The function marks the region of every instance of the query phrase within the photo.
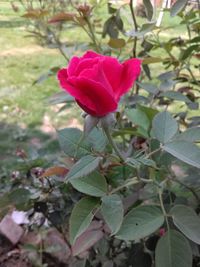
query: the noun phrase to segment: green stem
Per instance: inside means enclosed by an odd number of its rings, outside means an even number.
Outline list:
[[[106,127],[103,127],[105,133],[109,142],[116,153],[119,157],[122,162],[125,162],[126,159],[125,158],[122,154],[120,150],[119,150],[117,146],[113,140],[112,136],[111,135],[110,130],[109,128],[105,126]]]
[[[133,177],[133,178],[129,180],[129,181],[122,185],[112,190],[109,194],[113,194],[121,190],[126,187],[128,187],[132,185],[136,184],[140,182],[137,177]]]
[[[95,34],[92,26],[90,21],[86,16],[85,19],[87,23],[89,31],[91,35],[90,36],[96,48],[97,52],[101,52],[101,50],[99,44],[97,42]]]
[[[138,27],[137,23],[136,18],[133,7],[133,0],[130,0],[130,4],[129,4],[132,17],[135,30],[137,33]],[[137,40],[137,39],[136,35],[134,39],[133,50],[133,57],[136,57]]]
[[[190,67],[187,67],[187,69],[191,76],[194,82],[197,84],[199,83],[196,79],[191,70]]]
[[[167,226],[168,232],[170,228],[169,226],[168,215],[166,212],[163,201],[162,194],[162,189],[158,189],[159,198],[160,204],[163,214],[164,215]]]
[[[140,178],[136,177],[134,177],[130,179],[125,183],[116,188],[109,192],[111,193],[108,194],[113,194],[125,188],[126,187],[128,187],[135,184],[142,183],[153,183],[155,182],[149,179]]]
[[[63,56],[67,61],[68,63],[70,59],[69,59],[63,50],[62,45],[62,44],[58,38],[57,38],[55,33],[49,29],[49,30],[53,36],[53,37],[55,41],[58,45],[58,49]]]
[[[146,157],[146,159],[151,157],[153,155],[160,151],[162,148],[163,147],[160,147],[158,148],[146,155],[145,159]]]

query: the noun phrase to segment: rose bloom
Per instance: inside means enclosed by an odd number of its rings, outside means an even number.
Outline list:
[[[108,113],[116,111],[121,96],[129,91],[140,74],[141,70],[141,59],[133,58],[125,61],[121,64],[116,58],[99,54],[92,51],[87,51],[81,58],[75,56],[71,59],[67,68],[60,69],[58,73],[58,78],[61,87],[74,97],[79,106],[87,113],[96,117],[102,117],[108,114]]]

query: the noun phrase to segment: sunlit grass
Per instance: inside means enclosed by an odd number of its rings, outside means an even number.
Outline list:
[[[0,139],[5,141],[0,143],[0,150],[5,151],[7,147],[9,151],[8,153],[18,145],[22,146],[26,144],[27,140],[24,136],[21,141],[15,138],[16,134],[23,134],[23,130],[31,138],[35,135],[42,135],[49,130],[47,121],[51,124],[52,128],[57,129],[73,125],[81,124],[82,120],[80,116],[81,110],[75,105],[71,105],[70,108],[59,113],[59,107],[51,107],[47,105],[47,98],[60,91],[56,77],[56,74],[39,84],[33,84],[41,75],[47,73],[50,68],[57,66],[61,67],[66,66],[67,62],[57,49],[53,49],[39,46],[35,39],[29,36],[27,29],[27,21],[21,17],[23,11],[21,8],[17,14],[11,9],[9,1],[1,3],[0,14],[0,114],[0,121],[4,126],[0,131]],[[168,12],[165,12],[163,19],[162,26],[167,29],[162,31],[160,35],[162,40],[167,42],[170,38],[187,35],[186,31],[183,34],[184,26],[180,24],[180,17],[170,18]],[[88,43],[88,36],[79,28],[67,28],[62,34],[62,38],[68,45]],[[164,65],[158,63],[156,64],[151,64],[150,67],[154,77],[167,70]],[[110,15],[106,12],[106,4],[98,13],[102,24]],[[150,56],[165,57],[167,53],[161,48],[150,53]],[[109,38],[101,39],[102,26],[99,30],[98,38],[105,44],[108,42]],[[132,28],[128,15],[125,21],[125,27]],[[127,54],[132,50],[131,46],[126,46],[124,53]],[[138,18],[138,25],[144,24],[144,19]],[[177,56],[179,50],[175,47],[172,52]],[[129,39],[121,33],[119,38]],[[176,107],[181,108],[180,105],[175,105],[174,110]],[[138,51],[142,48],[138,46]],[[22,132],[18,133],[20,128]],[[125,18],[125,14],[121,15]],[[40,130],[35,132],[35,129]]]

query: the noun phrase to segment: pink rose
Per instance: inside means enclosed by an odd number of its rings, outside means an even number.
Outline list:
[[[81,58],[74,56],[71,60],[67,68],[61,69],[58,73],[58,78],[61,87],[74,97],[79,106],[86,112],[91,115],[97,117],[102,117],[108,114],[108,113],[116,111],[120,97],[129,91],[133,84],[140,74],[141,70],[141,60],[135,58],[124,61],[122,64],[114,57],[101,55],[91,51],[87,51]]]

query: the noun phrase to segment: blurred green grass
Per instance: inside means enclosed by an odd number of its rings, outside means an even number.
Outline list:
[[[62,67],[67,65],[66,61],[56,49],[51,49],[39,46],[34,38],[27,36],[26,27],[27,23],[25,19],[21,17],[22,11],[15,13],[12,9],[9,2],[4,1],[0,3],[0,94],[0,163],[1,177],[5,170],[10,170],[15,168],[16,158],[15,152],[17,148],[22,148],[28,151],[31,147],[37,150],[46,144],[46,153],[52,153],[56,148],[58,152],[58,144],[55,140],[55,132],[57,128],[71,126],[80,125],[80,121],[73,118],[75,117],[79,118],[80,110],[74,105],[68,110],[58,113],[57,112],[59,108],[54,106],[47,105],[47,98],[60,91],[56,77],[56,74],[39,84],[33,84],[40,76],[47,73],[50,68],[57,66]]]
[[[0,71],[0,108],[1,112],[0,119],[9,123],[24,123],[29,127],[33,127],[42,124],[44,114],[46,113],[50,116],[56,113],[50,107],[46,105],[46,99],[53,94],[60,91],[57,80],[55,75],[49,78],[41,84],[33,84],[41,75],[47,73],[50,68],[57,66],[61,67],[66,65],[66,61],[56,49],[50,49],[38,46],[34,38],[27,37],[28,34],[25,29],[26,24],[26,20],[20,17],[21,13],[14,13],[9,3],[3,2],[1,3],[0,20],[0,58],[1,62]],[[12,114],[15,109],[18,109],[22,112],[18,114]]]
[[[39,46],[33,37],[28,37],[26,29],[27,23],[26,19],[22,18],[23,11],[21,8],[17,14],[12,9],[9,1],[2,1],[0,5],[0,103],[0,144],[1,164],[8,164],[8,160],[15,158],[14,151],[18,146],[25,148],[25,149],[31,145],[31,140],[35,137],[39,138],[41,143],[52,139],[55,135],[54,129],[70,126],[80,125],[81,121],[80,116],[81,111],[74,104],[69,109],[58,113],[58,107],[48,106],[46,102],[47,98],[60,91],[57,80],[55,75],[51,77],[39,84],[33,84],[41,75],[47,73],[49,69],[56,66],[61,67],[66,66],[66,61],[58,50]],[[170,19],[168,12],[164,13],[163,25],[170,28],[161,34],[163,40],[168,40],[169,38],[181,36],[183,35],[184,26],[180,24],[180,19],[177,17]],[[82,42],[88,43],[88,36],[79,29],[71,29],[63,32],[63,38],[69,42],[75,43]],[[151,67],[152,72],[160,74],[164,69],[163,64],[152,64]],[[104,22],[109,15],[105,12],[100,12],[107,7],[104,5],[102,10],[98,11],[99,16]],[[161,48],[154,51],[151,55],[161,57],[166,55]],[[139,18],[137,23],[142,24],[144,20]],[[132,28],[128,20],[124,23]],[[176,48],[172,53],[177,53]]]

